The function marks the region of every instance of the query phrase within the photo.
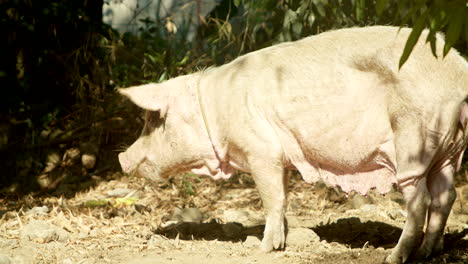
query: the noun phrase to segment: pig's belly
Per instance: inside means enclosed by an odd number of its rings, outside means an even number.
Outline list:
[[[343,112],[325,115],[315,112],[302,113],[277,122],[276,129],[286,155],[292,166],[298,169],[306,182],[315,182],[322,178],[328,185],[339,186],[346,192],[355,191],[365,195],[370,189],[375,189],[382,194],[391,190],[393,184],[397,183],[396,172],[396,159],[393,133],[388,117],[384,111],[373,111]]]

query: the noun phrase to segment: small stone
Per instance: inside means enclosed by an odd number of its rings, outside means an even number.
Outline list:
[[[116,189],[108,191],[107,194],[108,196],[113,197],[123,197],[130,193],[130,192],[135,191],[130,189],[124,188],[116,188]]]
[[[89,237],[89,232],[88,232],[83,231],[79,233],[78,236],[79,239],[84,239]]]
[[[49,138],[52,140],[57,138],[63,135],[64,132],[62,130],[58,129],[55,130],[50,133],[48,133]]]
[[[227,210],[223,213],[226,223],[233,222],[242,224],[245,227],[253,227],[253,226],[265,224],[265,221],[263,216],[252,214],[246,211],[236,210]]]
[[[370,197],[368,196],[364,196],[359,194],[355,194],[349,201],[354,209],[358,209],[364,206],[364,205],[371,204],[372,202]]]
[[[402,193],[395,191],[393,191],[385,195],[387,197],[392,201],[399,204],[400,205],[405,205],[406,202],[405,201],[403,197]]]
[[[362,206],[361,209],[362,211],[369,212],[378,212],[378,206],[371,204],[366,204]]]
[[[46,165],[44,171],[44,173],[48,173],[52,171],[60,164],[61,160],[61,158],[58,152],[54,151],[47,155]]]
[[[68,258],[66,260],[65,258],[62,262],[62,264],[74,264],[75,262]]]
[[[258,237],[254,236],[247,236],[246,240],[241,244],[245,247],[251,248],[252,247],[259,247],[261,245],[261,241]]]
[[[399,213],[405,218],[407,218],[408,215],[406,211],[401,209],[400,208]]]
[[[299,220],[296,216],[286,216],[288,227],[291,228],[301,227],[302,226]]]
[[[74,160],[78,158],[79,158],[80,152],[81,151],[77,148],[71,148],[66,150],[64,156],[64,160]]]
[[[51,183],[52,182],[48,174],[42,174],[37,177],[37,182],[42,189],[46,189]]]
[[[396,220],[397,216],[398,218],[398,212],[397,214],[396,210],[392,210],[387,213],[387,214],[390,219],[395,220]]]
[[[17,240],[10,239],[6,239],[0,238],[0,248],[10,247],[14,247],[17,243]]]
[[[44,140],[48,138],[48,137],[51,133],[51,131],[49,130],[42,130],[40,133],[40,138]]]
[[[49,212],[49,208],[45,205],[41,207],[35,207],[31,209],[26,212],[26,215],[45,215]]]
[[[147,243],[149,245],[158,245],[167,241],[167,239],[160,235],[157,235],[155,234],[151,236]]]
[[[32,240],[36,242],[43,243],[47,243],[53,241],[66,242],[69,238],[69,233],[62,229],[56,226],[50,224],[44,221],[33,221],[28,224],[24,226],[24,227],[21,231],[21,238],[24,240]]]
[[[235,210],[226,210],[225,212],[224,210],[224,215],[226,222],[234,222],[241,223],[245,222],[249,220],[249,213],[245,211]]]
[[[11,262],[10,258],[7,256],[0,254],[0,264],[10,264]]]
[[[203,219],[203,218],[202,214],[198,208],[187,208],[179,209],[181,208],[176,208],[173,214],[170,219],[171,221],[184,222],[193,222],[200,223]]]
[[[83,154],[81,158],[82,164],[84,168],[89,169],[93,169],[95,167],[96,163],[96,156],[93,154]]]
[[[290,246],[304,246],[309,245],[314,242],[320,242],[320,238],[313,230],[306,228],[291,228],[288,233],[287,236],[286,240],[286,244]]]

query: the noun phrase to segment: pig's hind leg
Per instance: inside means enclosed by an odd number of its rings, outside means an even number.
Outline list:
[[[403,263],[419,248],[419,244],[423,235],[423,229],[425,224],[427,212],[430,202],[430,196],[427,185],[426,173],[432,159],[433,153],[424,152],[426,140],[423,127],[419,122],[410,116],[405,119],[401,119],[396,122],[395,135],[395,144],[398,169],[397,177],[399,186],[406,202],[407,218],[402,233],[396,246],[392,251],[391,255],[386,259],[386,262],[393,263]]]
[[[456,191],[453,185],[453,177],[455,170],[454,166],[449,165],[444,167],[441,171],[429,175],[428,180],[428,187],[431,197],[432,198],[427,217],[427,223],[426,232],[422,244],[417,253],[417,257],[424,258],[428,257],[432,253],[437,253],[443,250],[443,233],[445,225],[453,204],[456,198]]]
[[[422,238],[424,225],[427,211],[430,199],[426,184],[426,178],[421,178],[417,184],[404,187],[402,191],[407,204],[407,213],[408,215],[401,235],[397,245],[392,251],[391,255],[385,260],[389,263],[404,263],[410,256],[415,248],[417,248],[418,244]]]
[[[251,162],[251,168],[253,177],[262,200],[265,211],[266,221],[263,240],[262,239],[261,249],[266,252],[272,251],[274,249],[282,249],[285,245],[285,233],[286,229],[285,224],[285,216],[284,212],[286,203],[286,197],[287,177],[281,164],[272,160],[271,162],[265,162],[264,157],[263,159]]]

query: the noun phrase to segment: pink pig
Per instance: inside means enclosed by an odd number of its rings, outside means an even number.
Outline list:
[[[438,59],[431,54],[430,45],[424,42],[428,33],[424,32],[405,65],[398,70],[398,62],[411,29],[385,26],[375,26],[331,31],[294,42],[284,43],[247,54],[225,65],[183,76],[158,84],[150,84],[119,90],[122,94],[147,111],[145,124],[141,137],[125,152],[118,156],[125,173],[133,172],[154,179],[186,171],[218,178],[229,178],[235,169],[252,173],[262,199],[266,215],[266,225],[261,248],[266,251],[283,248],[285,244],[285,212],[287,179],[284,169],[297,169],[306,182],[315,182],[320,179],[347,192],[354,190],[365,195],[371,188],[386,194],[394,184],[401,190],[407,203],[408,216],[400,240],[386,261],[393,263],[403,263],[412,254],[423,257],[442,250],[444,226],[456,196],[452,177],[459,168],[467,142],[468,105],[465,99],[468,95],[468,63],[453,49],[444,59],[441,49],[444,45],[442,37],[437,35]],[[425,223],[426,232],[420,244]]]

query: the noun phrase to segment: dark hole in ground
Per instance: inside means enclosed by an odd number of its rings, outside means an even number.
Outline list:
[[[345,218],[340,219],[336,222],[330,224],[318,226],[311,228],[322,240],[326,240],[328,242],[335,242],[348,245],[352,248],[362,248],[367,241],[368,245],[374,247],[393,248],[397,243],[402,231],[402,229],[396,227],[385,223],[369,221],[367,222],[361,222],[359,218],[355,217]]]

